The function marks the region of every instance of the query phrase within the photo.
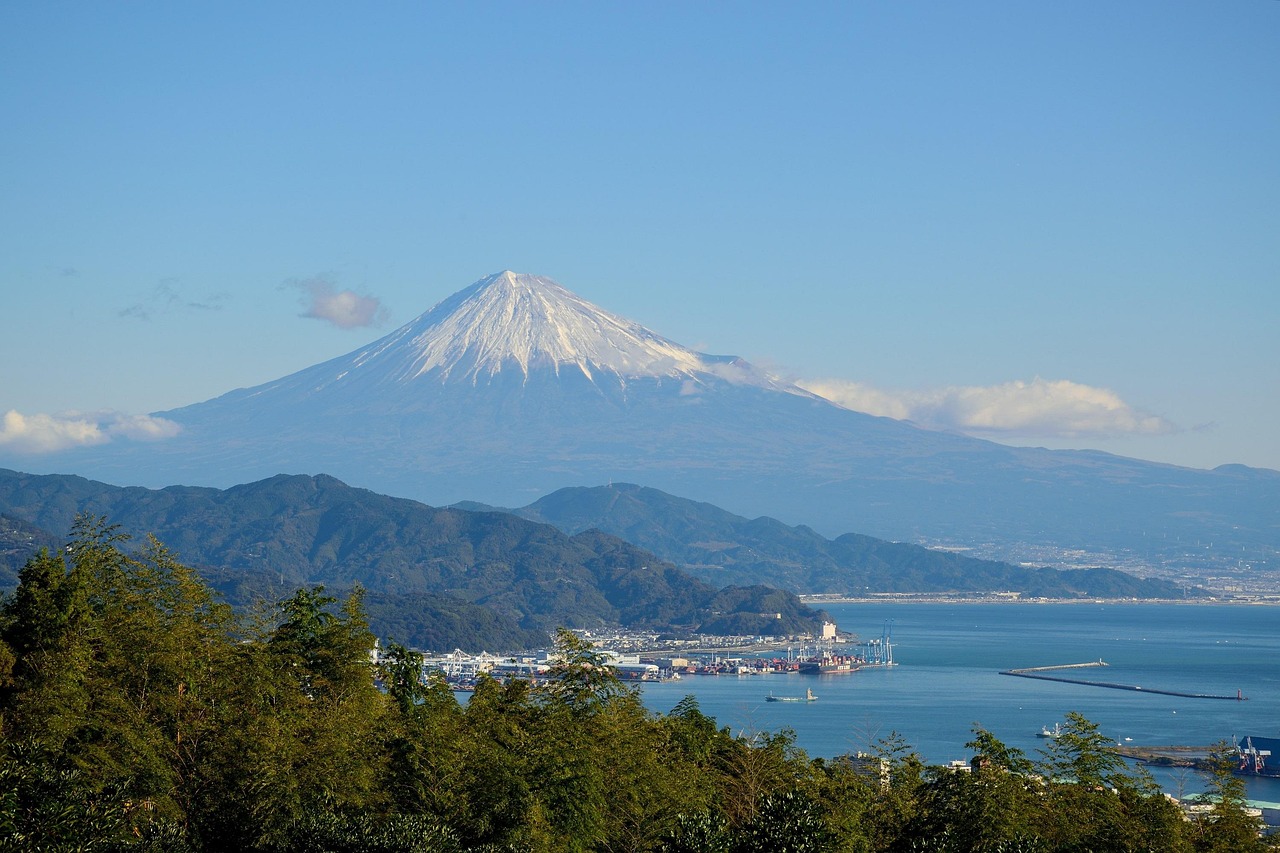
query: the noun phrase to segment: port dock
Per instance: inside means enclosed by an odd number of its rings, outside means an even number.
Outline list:
[[[1059,670],[1098,667],[1104,667],[1109,666],[1102,658],[1095,661],[1081,663],[1065,664],[1026,668],[1012,669],[1005,672],[1008,674],[1038,673]]]
[[[1243,701],[1247,698],[1239,691],[1234,695],[1207,694],[1158,689],[1120,683],[1071,678],[1052,674],[1064,670],[1109,666],[1102,659],[1090,662],[1004,670],[999,673],[1003,675],[1110,689],[1125,690],[1186,698]]]

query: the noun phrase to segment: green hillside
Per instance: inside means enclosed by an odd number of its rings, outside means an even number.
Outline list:
[[[523,517],[552,524],[570,534],[595,528],[624,539],[678,565],[709,584],[767,584],[801,594],[864,594],[868,592],[945,593],[1016,591],[1031,596],[1055,598],[1089,597],[1182,598],[1182,590],[1169,582],[1142,579],[1110,569],[1065,571],[1023,567],[849,533],[831,541],[805,526],[790,526],[770,517],[747,519],[710,504],[677,497],[655,489],[625,483],[592,488],[565,488],[516,511]]]
[[[440,509],[347,486],[330,476],[282,476],[225,490],[179,487],[157,490],[115,487],[71,476],[35,476],[0,470],[0,511],[55,538],[65,536],[80,512],[104,518],[138,540],[150,533],[195,567],[234,605],[279,599],[300,588],[321,585],[338,592],[360,585],[370,592],[370,614],[376,631],[420,648],[523,648],[560,626],[600,628],[606,626],[696,631],[712,615],[721,627],[733,627],[740,611],[745,634],[776,590],[755,590],[737,596],[733,613],[716,600],[717,588],[618,538],[593,531],[570,536],[553,527],[507,514]],[[822,616],[786,595],[784,618],[771,624],[776,633],[813,631]],[[16,551],[17,566],[30,554]]]

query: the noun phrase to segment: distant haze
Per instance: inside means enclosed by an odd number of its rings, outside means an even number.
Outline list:
[[[1280,473],[1235,466],[1207,472],[1093,453],[1019,449],[849,410],[737,357],[697,352],[590,303],[546,277],[506,271],[479,280],[400,328],[350,353],[284,377],[156,416],[169,431],[36,456],[41,470],[72,472],[118,484],[227,486],[284,473],[328,473],[356,485],[437,505],[470,500],[517,507],[564,486],[635,482],[750,516],[765,514],[835,535],[853,531],[892,540],[981,545],[1016,561],[1033,548],[1096,550],[1116,559],[1175,565],[1189,560],[1268,563],[1280,542],[1275,513],[1280,504]]]

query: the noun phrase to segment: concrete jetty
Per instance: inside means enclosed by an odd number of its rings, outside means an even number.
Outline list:
[[[1043,672],[1058,670],[1098,667],[1105,667],[1109,665],[1101,658],[1096,661],[1025,668],[1020,668],[1008,670],[1006,674],[1017,674]]]
[[[1002,670],[1000,674],[1004,675],[1111,689],[1126,690],[1185,698],[1244,701],[1247,697],[1243,696],[1241,690],[1234,695],[1206,694],[1148,688],[1136,685],[1068,678],[1047,673],[1057,671],[1090,667],[1109,666],[1100,659],[1095,662]]]

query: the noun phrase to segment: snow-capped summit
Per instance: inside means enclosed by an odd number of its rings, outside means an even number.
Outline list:
[[[624,377],[679,374],[708,368],[701,356],[628,320],[601,309],[545,277],[506,271],[486,277],[428,311],[407,327],[409,349],[418,353],[415,376],[439,370],[445,378],[457,372],[473,380],[516,365],[526,375],[533,366],[571,367],[592,379],[597,371],[607,370]]]
[[[548,277],[505,271],[485,277],[446,299],[397,330],[359,350],[266,386],[260,390],[279,390],[291,385],[305,393],[427,380],[450,384],[482,385],[517,375],[527,382],[532,371],[546,370],[557,376],[568,370],[596,384],[606,380],[615,388],[638,378],[671,379],[700,383],[714,378],[810,396],[808,392],[775,379],[737,357],[700,354],[581,298]]]
[[[623,318],[603,310],[543,276],[505,271],[488,276],[438,304],[384,341],[402,342],[415,359],[408,371],[414,377],[438,371],[443,379],[462,376],[473,381],[515,366],[526,375],[532,367],[572,367],[591,379],[602,369],[623,377],[674,375],[705,370],[709,367],[704,357]]]

